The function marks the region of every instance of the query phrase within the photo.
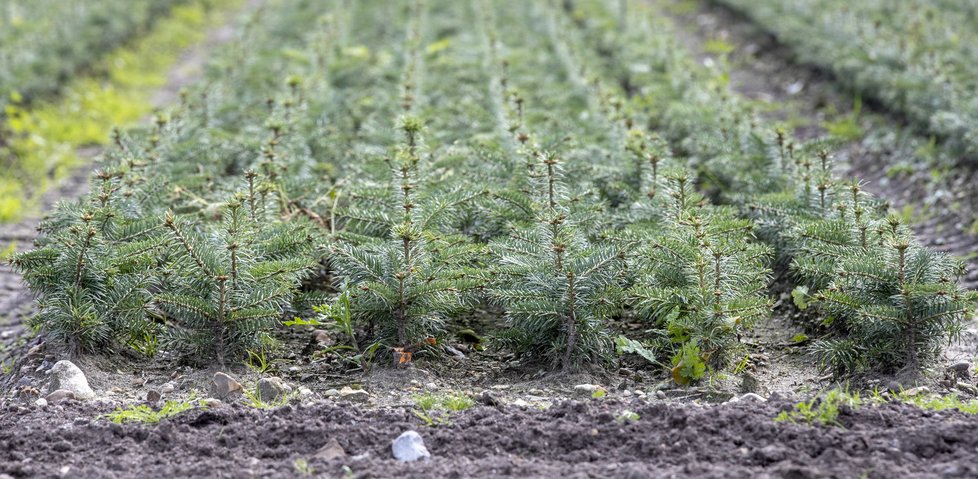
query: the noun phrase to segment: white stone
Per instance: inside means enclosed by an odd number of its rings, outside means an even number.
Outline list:
[[[398,460],[404,462],[412,462],[420,459],[429,458],[430,454],[426,448],[422,438],[416,431],[406,431],[392,442],[392,448],[393,456]]]
[[[39,408],[44,408],[48,406],[48,401],[44,398],[40,398],[35,401],[35,405]]]
[[[903,392],[909,396],[914,396],[928,394],[931,392],[929,388],[925,386],[921,386],[908,389]]]
[[[369,394],[365,391],[361,389],[353,389],[348,386],[344,386],[339,392],[339,399],[346,401],[357,402],[366,402],[369,398]]]
[[[95,393],[90,386],[84,374],[76,365],[67,360],[57,361],[50,371],[51,377],[48,391],[56,391],[60,389],[66,390],[74,394],[75,398],[81,400],[91,399],[95,397]]]
[[[726,402],[728,403],[747,402],[766,402],[765,398],[757,394],[753,393],[747,393],[741,396],[732,398]]]

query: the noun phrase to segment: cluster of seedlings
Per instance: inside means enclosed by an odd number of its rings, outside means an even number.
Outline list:
[[[669,43],[639,2],[627,2],[632,14],[618,15],[596,0],[549,2],[420,0],[394,8],[379,0],[331,2],[329,9],[285,1],[259,13],[235,48],[214,62],[220,72],[147,128],[117,134],[85,198],[58,207],[43,225],[39,248],[12,259],[40,298],[35,326],[85,351],[134,350],[149,356],[220,362],[275,350],[280,324],[329,324],[344,340],[334,353],[361,360],[384,353],[404,362],[421,353],[436,356],[457,328],[454,319],[488,310],[504,319],[492,342],[531,363],[568,370],[614,364],[622,350],[637,352],[684,385],[731,365],[752,326],[773,314],[775,291],[795,291],[817,358],[838,376],[920,369],[959,331],[976,298],[955,286],[960,265],[915,243],[906,228],[858,186],[834,176],[830,155],[812,145],[793,144],[769,125],[757,124],[750,106],[717,86],[715,74]],[[638,323],[643,332],[621,335],[625,325]]]

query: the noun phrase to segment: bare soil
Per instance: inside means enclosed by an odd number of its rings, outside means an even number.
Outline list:
[[[194,411],[153,426],[113,424],[97,416],[108,411],[96,405],[71,403],[46,412],[9,406],[0,416],[0,472],[15,477],[298,477],[297,461],[305,460],[316,477],[724,477],[780,478],[881,477],[974,477],[978,472],[978,418],[957,413],[933,413],[900,404],[842,411],[839,420],[844,427],[796,425],[771,421],[779,411],[793,405],[775,397],[768,402],[701,407],[611,401],[563,402],[545,410],[479,407],[452,415],[449,425],[424,427],[408,408],[368,409],[326,402],[286,407],[268,413],[238,406]],[[392,458],[390,442],[405,430],[418,430],[433,458],[404,464]],[[334,438],[348,455],[331,461],[316,457],[316,452]],[[619,419],[625,409],[638,413],[638,421]]]

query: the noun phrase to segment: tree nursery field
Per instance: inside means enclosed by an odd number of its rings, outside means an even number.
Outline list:
[[[978,477],[978,105],[974,102],[978,5],[962,0],[531,0],[0,0],[0,479],[35,477],[957,477]]]

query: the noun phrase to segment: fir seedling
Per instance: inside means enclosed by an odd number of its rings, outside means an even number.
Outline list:
[[[32,290],[39,295],[39,313],[31,320],[35,326],[67,343],[72,351],[92,351],[124,344],[150,355],[156,352],[156,339],[161,330],[160,325],[148,319],[146,314],[153,290],[159,289],[159,282],[151,270],[164,245],[157,236],[158,230],[150,221],[126,219],[120,208],[121,200],[116,193],[120,175],[99,172],[95,175],[103,186],[98,194],[81,203],[62,205],[39,229],[48,235],[39,242],[40,248],[15,256],[12,261]]]
[[[350,297],[354,318],[365,326],[371,341],[393,347],[410,348],[442,333],[445,318],[468,305],[482,284],[481,276],[474,260],[480,248],[461,236],[451,234],[448,225],[454,222],[458,207],[481,195],[481,191],[455,191],[435,193],[426,189],[426,178],[420,173],[423,145],[421,138],[423,123],[416,118],[406,117],[399,123],[404,139],[391,161],[393,178],[389,187],[367,196],[361,192],[354,196],[354,203],[341,214],[347,221],[339,242],[332,250],[332,263],[344,280],[356,286]]]
[[[843,378],[868,371],[915,374],[939,355],[941,345],[956,338],[966,317],[976,306],[974,295],[961,290],[956,284],[964,266],[949,257],[923,248],[912,238],[912,232],[894,215],[884,217],[879,203],[864,192],[859,182],[842,183],[832,175],[831,157],[823,150],[817,150],[813,162],[802,156],[797,163],[801,174],[787,194],[770,196],[754,211],[787,262],[797,285],[792,289],[795,306],[805,309],[809,331],[814,338],[810,347],[822,367]]]
[[[947,256],[922,248],[910,239],[910,232],[891,216],[880,243],[875,242],[866,248],[858,247],[839,258],[835,277],[816,297],[821,312],[834,320],[829,326],[840,337],[816,341],[813,347],[823,365],[839,375],[857,372],[864,366],[882,372],[916,372],[939,357],[943,346],[958,337],[966,320],[976,307],[974,294],[961,291],[956,283],[963,271],[963,265]]]
[[[221,234],[209,237],[201,235],[195,225],[168,212],[164,217],[165,242],[168,247],[165,292],[155,296],[153,300],[164,322],[176,324],[167,337],[172,347],[188,351],[197,357],[211,357],[222,364],[227,357],[239,357],[249,350],[264,348],[267,332],[290,305],[303,278],[308,275],[313,262],[311,237],[301,229],[282,224],[262,225],[260,218],[251,219],[255,212],[243,202],[243,195],[239,195],[226,205]]]
[[[703,377],[703,364],[719,367],[726,365],[732,350],[738,343],[740,334],[769,313],[770,304],[766,294],[770,249],[753,241],[751,221],[735,218],[729,209],[707,206],[701,196],[693,190],[690,179],[685,172],[671,173],[664,189],[669,199],[663,206],[663,222],[642,225],[634,234],[644,245],[633,258],[632,267],[637,273],[635,284],[628,292],[635,305],[635,313],[666,331],[675,347],[670,353],[673,357],[673,375],[682,385]]]
[[[536,167],[535,188],[533,224],[526,226],[514,226],[509,238],[492,242],[491,247],[499,267],[494,270],[490,290],[492,300],[505,309],[510,329],[504,336],[504,341],[519,352],[546,359],[560,366],[563,371],[573,371],[579,364],[605,361],[611,357],[613,343],[604,322],[619,309],[621,270],[623,263],[623,252],[614,246],[591,243],[580,229],[565,202],[567,197],[560,175],[560,165],[556,155],[540,155],[542,162]]]

